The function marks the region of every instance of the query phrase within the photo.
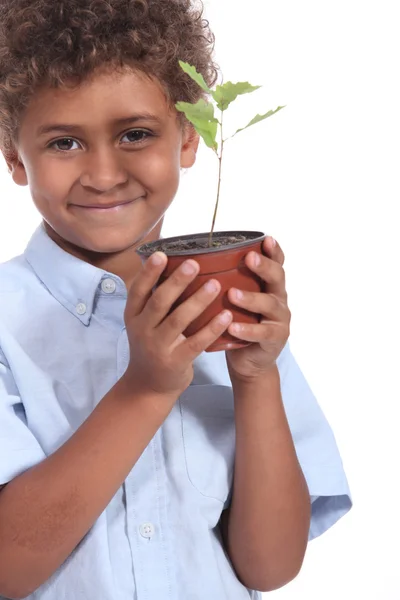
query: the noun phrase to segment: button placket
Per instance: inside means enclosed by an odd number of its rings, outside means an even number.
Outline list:
[[[161,435],[158,431],[143,453],[125,482],[126,491],[128,535],[130,540],[137,593],[138,598],[143,597],[161,598],[166,589],[173,589],[173,570],[170,563],[172,554],[171,541],[169,535],[169,519],[166,510],[166,496],[165,477],[161,444]],[[170,597],[175,598],[175,589]]]

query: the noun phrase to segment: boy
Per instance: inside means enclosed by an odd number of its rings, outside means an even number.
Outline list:
[[[238,299],[230,289],[231,301],[264,315],[263,323],[234,334],[255,343],[237,351],[207,354],[203,352],[228,326],[233,334],[232,314],[221,315],[190,340],[181,334],[219,293],[218,282],[211,281],[166,319],[170,307],[196,275],[197,264],[191,260],[151,294],[168,258],[159,253],[143,266],[134,250],[142,243],[160,238],[163,218],[177,191],[180,169],[193,166],[199,138],[173,109],[176,100],[197,101],[199,90],[179,69],[178,58],[195,65],[211,85],[216,77],[212,57],[213,39],[206,22],[188,0],[2,0],[0,11],[0,145],[16,184],[29,185],[32,198],[44,220],[23,254],[0,268],[0,597],[51,600],[236,600],[261,597],[258,590],[271,591],[294,579],[301,567],[308,540],[322,533],[350,509],[349,491],[333,435],[287,346],[290,316],[286,300],[282,251],[269,237],[259,267],[249,254],[245,262],[267,282],[268,292]]]

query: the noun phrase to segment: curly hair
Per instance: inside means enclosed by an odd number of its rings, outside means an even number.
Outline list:
[[[6,157],[15,147],[21,115],[37,89],[44,85],[57,88],[66,85],[78,85],[100,68],[108,65],[118,68],[130,67],[158,79],[165,91],[168,100],[172,105],[179,100],[195,102],[201,98],[202,90],[179,68],[178,59],[194,64],[210,86],[217,80],[217,67],[213,61],[214,39],[207,20],[203,18],[203,5],[187,0],[0,0],[0,149]]]

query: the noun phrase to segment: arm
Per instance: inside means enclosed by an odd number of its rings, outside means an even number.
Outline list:
[[[175,400],[154,394],[150,397],[130,393],[122,378],[105,397],[78,431],[56,452],[40,464],[19,476],[0,491],[0,595],[13,598],[21,598],[30,594],[49,578],[72,552],[107,506],[172,408]]]
[[[307,546],[311,510],[308,489],[298,461],[282,402],[278,369],[275,365],[257,383],[233,382],[236,428],[236,452],[233,495],[230,509],[224,512],[221,521],[223,535],[227,550],[238,576],[247,587],[263,591],[271,591],[284,585],[297,576],[302,564]]]

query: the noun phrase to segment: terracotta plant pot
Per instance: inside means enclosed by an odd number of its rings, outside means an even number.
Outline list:
[[[191,283],[173,306],[171,312],[206,283],[210,279],[217,279],[221,285],[220,294],[198,318],[194,320],[184,333],[187,337],[194,334],[210,322],[214,317],[225,309],[229,309],[233,314],[233,322],[256,323],[260,321],[261,316],[242,309],[234,305],[229,301],[227,293],[229,289],[233,287],[248,291],[260,292],[264,290],[264,282],[254,273],[248,269],[244,262],[245,257],[251,250],[263,254],[262,246],[266,235],[260,232],[248,231],[229,231],[213,233],[213,247],[208,247],[209,234],[205,233],[166,238],[142,245],[136,250],[144,263],[155,251],[163,251],[168,257],[168,263],[157,285],[161,285],[184,261],[190,258],[196,261],[200,266],[200,270],[195,280]],[[249,346],[249,342],[243,342],[226,332],[208,348],[206,352],[212,352]]]

